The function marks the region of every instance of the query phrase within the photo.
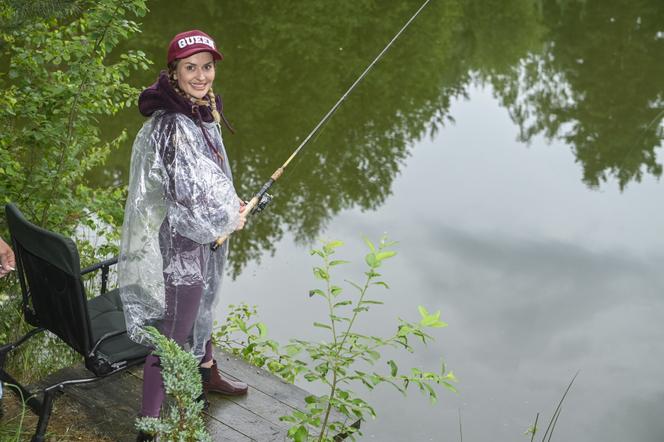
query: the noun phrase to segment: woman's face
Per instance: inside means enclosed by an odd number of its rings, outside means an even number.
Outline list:
[[[179,60],[177,66],[176,70],[178,85],[181,90],[190,95],[199,99],[205,97],[210,89],[215,76],[215,66],[212,54],[208,52],[199,52],[189,57]]]

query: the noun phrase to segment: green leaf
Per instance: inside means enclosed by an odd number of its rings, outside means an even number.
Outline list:
[[[343,264],[347,264],[351,262],[350,261],[342,260],[334,260],[329,263],[330,266],[335,266]]]
[[[352,301],[348,300],[344,300],[346,301],[341,301],[334,304],[333,307],[336,307],[334,308],[341,306],[348,305],[352,304]]]
[[[366,237],[363,237],[364,241],[371,251],[374,252],[376,251],[376,249],[373,243]]]
[[[374,350],[367,350],[366,353],[369,357],[375,361],[377,361],[379,358],[380,360],[380,353]]]
[[[370,253],[365,256],[365,261],[369,267],[374,268],[378,266],[379,265],[379,261],[377,261],[375,253]]]
[[[394,251],[382,251],[384,252],[379,252],[376,254],[376,258],[378,261],[382,261],[386,259],[390,258],[396,255],[396,252]]]
[[[441,313],[439,309],[435,314],[426,315],[420,322],[420,324],[425,327],[429,327],[436,328],[445,327],[449,324],[439,320]],[[427,310],[422,307],[425,313],[429,313],[425,311]],[[422,313],[422,310],[419,311]]]
[[[396,364],[393,360],[389,360],[388,363],[390,367],[390,372],[393,377],[397,375],[398,371],[398,368]]]
[[[315,295],[319,295],[325,297],[325,294],[322,290],[318,289],[314,289],[309,291],[309,297],[313,297]]]
[[[314,267],[313,272],[315,277],[322,280],[328,281],[329,279],[329,274],[323,269],[319,267]]]
[[[429,316],[429,314],[426,308],[420,305],[418,306],[418,310],[422,318],[425,318]]]
[[[293,440],[296,442],[306,442],[308,439],[309,434],[307,428],[302,425],[298,427],[292,435]]]
[[[256,324],[257,329],[258,327],[259,333],[259,337],[263,338],[264,337],[267,335],[267,328],[265,325],[265,324],[259,322],[259,323]]]
[[[360,303],[365,304],[370,304],[381,305],[385,303],[381,301],[371,300],[364,300]]]
[[[325,256],[323,252],[317,249],[314,249],[310,250],[310,255],[315,255],[313,254],[323,257]]]
[[[330,241],[323,246],[325,252],[328,254],[332,253],[335,249],[343,245],[343,241]]]
[[[322,328],[326,329],[331,330],[331,327],[329,325],[317,322],[315,322],[313,323],[314,327]]]

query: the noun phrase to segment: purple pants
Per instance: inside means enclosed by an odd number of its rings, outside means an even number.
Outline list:
[[[209,247],[198,244],[172,231],[166,220],[160,228],[160,247],[164,262],[165,300],[166,309],[163,321],[159,328],[162,334],[175,340],[181,347],[185,348],[198,315],[205,285],[204,278],[187,278],[170,270],[174,258],[188,257],[187,262],[199,267],[202,275],[206,260],[203,253],[208,253]],[[141,416],[159,417],[160,409],[165,397],[165,391],[162,377],[159,357],[151,353],[146,359],[144,366],[143,379],[143,395],[141,411]],[[205,347],[205,353],[200,363],[209,362],[212,358],[212,343],[208,340]]]
[[[202,287],[190,286],[171,286],[166,288],[166,299],[167,311],[172,308],[177,310],[177,319],[172,315],[167,314],[160,331],[166,336],[172,338],[179,344],[184,347],[198,312]],[[143,373],[143,395],[141,411],[141,416],[159,417],[160,409],[165,397],[165,391],[162,377],[159,357],[151,354],[146,357]],[[212,344],[209,340],[206,345],[206,351],[201,363],[209,362],[212,358]],[[186,306],[177,305],[179,299],[188,299]]]

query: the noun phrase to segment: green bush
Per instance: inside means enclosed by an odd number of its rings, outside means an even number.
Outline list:
[[[76,237],[83,266],[116,253],[123,212],[124,188],[93,189],[86,181],[86,173],[104,162],[107,156],[127,136],[124,131],[113,135],[111,142],[102,142],[100,134],[107,120],[123,108],[134,104],[139,92],[125,82],[132,71],[147,68],[149,63],[141,51],[113,55],[113,63],[108,57],[117,44],[139,30],[137,23],[128,18],[146,14],[146,0],[52,1],[22,2],[13,0],[0,5],[0,15],[4,24],[0,28],[0,87],[3,91],[0,97],[0,204],[15,203],[31,222],[66,235]],[[76,356],[47,337],[28,345],[9,363],[25,373],[27,380],[39,377],[44,368],[52,369],[71,364]],[[0,282],[0,336],[5,341],[14,339],[25,331],[18,305],[18,285],[15,278],[3,278]],[[63,355],[58,362],[47,367],[34,357],[20,355]],[[0,237],[7,238],[6,226],[0,222]]]

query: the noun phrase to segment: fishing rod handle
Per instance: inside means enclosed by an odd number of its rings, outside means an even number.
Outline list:
[[[258,203],[259,201],[259,196],[255,196],[244,206],[245,208],[241,216],[248,217],[251,212]],[[212,246],[212,250],[215,251],[226,241],[230,234],[217,238]]]

